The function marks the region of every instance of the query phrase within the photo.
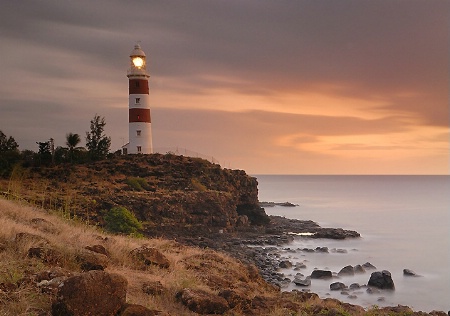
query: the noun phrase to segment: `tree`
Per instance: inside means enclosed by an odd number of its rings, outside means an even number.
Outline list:
[[[7,137],[1,130],[0,132],[0,176],[9,175],[11,171],[14,164],[19,161],[20,157],[20,153],[18,149],[19,146],[15,140],[12,136]]]
[[[66,135],[66,144],[68,147],[69,152],[70,162],[73,162],[73,158],[74,152],[77,146],[81,141],[80,137],[78,134],[70,133]]]
[[[51,142],[49,141],[45,141],[47,142],[35,142],[37,143],[39,148],[38,150],[38,154],[39,164],[49,165],[52,161],[52,157]]]
[[[110,137],[107,137],[104,133],[104,128],[106,124],[104,117],[100,117],[96,113],[94,117],[90,122],[90,132],[86,132],[86,146],[88,150],[90,156],[92,160],[99,160],[105,158],[109,152],[111,141]]]
[[[18,148],[19,146],[15,140],[12,136],[9,136],[9,139],[0,129],[0,153],[3,153],[9,151],[18,151]]]

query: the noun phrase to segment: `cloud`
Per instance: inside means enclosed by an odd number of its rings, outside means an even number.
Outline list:
[[[84,133],[95,112],[107,119],[107,131],[113,138],[113,147],[118,148],[127,139],[127,78],[128,56],[135,41],[140,40],[148,56],[155,142],[161,146],[174,144],[221,156],[240,165],[263,170],[280,170],[276,160],[281,159],[285,168],[337,172],[341,170],[366,170],[351,155],[372,161],[367,153],[388,153],[403,147],[402,158],[411,153],[410,173],[423,168],[423,162],[416,159],[419,150],[427,157],[436,157],[437,143],[444,149],[449,123],[448,91],[449,27],[450,2],[445,0],[425,1],[420,0],[336,1],[319,0],[286,2],[181,0],[124,2],[117,0],[63,2],[44,0],[4,2],[0,15],[0,68],[0,128],[18,139],[22,149],[50,136],[63,143],[66,132]],[[443,172],[449,172],[438,158],[428,158]],[[374,172],[395,170],[393,162],[389,167]],[[391,144],[398,136],[402,145]]]

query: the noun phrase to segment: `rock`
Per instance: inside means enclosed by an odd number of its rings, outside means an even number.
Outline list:
[[[384,270],[380,272],[379,271],[375,272],[372,273],[368,283],[369,286],[372,286],[381,289],[389,289],[394,290],[395,288],[394,283],[392,279],[390,271]]]
[[[327,247],[316,247],[315,251],[318,252],[323,253],[327,253],[329,252],[329,248]]]
[[[366,290],[367,293],[370,294],[376,294],[380,293],[380,290],[379,290],[375,288],[368,287]]]
[[[241,290],[237,289],[224,289],[219,292],[219,296],[224,298],[228,303],[229,307],[232,308],[238,307],[241,310],[245,310],[251,307],[251,302],[252,302],[249,296]]]
[[[142,286],[142,290],[145,294],[152,295],[158,295],[162,294],[165,290],[165,289],[159,281],[155,281],[153,282],[144,282]]]
[[[132,255],[142,262],[146,265],[156,265],[161,268],[167,268],[171,265],[170,264],[169,260],[157,249],[152,247],[143,246],[135,249],[130,252],[131,256]]]
[[[356,283],[352,283],[349,287],[349,289],[353,290],[358,289],[360,289],[361,288],[360,284]]]
[[[160,311],[156,310],[151,310],[141,305],[133,304],[126,304],[122,309],[120,313],[120,316],[155,316],[160,315]]]
[[[311,278],[314,279],[327,279],[332,278],[332,272],[328,270],[314,270],[311,274]]]
[[[321,228],[316,231],[311,237],[314,238],[319,238],[338,239],[342,239],[360,237],[360,234],[355,231],[345,230],[341,228]]]
[[[369,269],[368,270],[372,269],[376,269],[376,267],[370,263],[368,262],[365,263],[361,266],[365,269]]]
[[[293,281],[294,284],[298,286],[306,287],[311,285],[311,277],[302,278],[301,276],[296,276]]]
[[[346,285],[344,283],[340,282],[335,282],[331,284],[330,285],[330,290],[334,291],[341,290],[345,289],[346,287]]]
[[[176,294],[176,298],[182,302],[188,309],[196,313],[203,314],[222,314],[228,310],[229,310],[229,305],[225,298],[199,289],[193,289],[185,288]]]
[[[42,260],[43,262],[51,264],[58,264],[61,258],[61,254],[55,250],[47,246],[44,246],[40,247],[33,247],[29,248],[27,255],[31,258],[38,258]]]
[[[85,250],[77,254],[76,258],[80,265],[80,268],[84,271],[99,270],[103,270],[107,267],[109,263],[109,259],[106,255],[91,251]]]
[[[280,262],[279,265],[280,268],[290,268],[292,267],[292,263],[291,262],[287,260],[284,260]]]
[[[353,270],[354,270],[354,274],[355,273],[361,274],[366,272],[364,268],[360,265],[356,265]]]
[[[354,268],[350,265],[343,267],[338,273],[338,276],[353,276],[354,274]]]
[[[101,254],[106,256],[109,257],[110,255],[106,248],[102,245],[96,244],[91,246],[87,246],[84,248],[93,252]]]
[[[403,275],[406,276],[411,276],[416,277],[421,276],[417,274],[413,271],[409,269],[403,269]]]
[[[79,275],[68,278],[59,288],[56,301],[52,304],[52,316],[58,316],[75,315],[79,316],[102,315],[116,315],[117,313],[125,303],[126,299],[127,280],[123,277],[119,275],[96,270],[83,273]]]

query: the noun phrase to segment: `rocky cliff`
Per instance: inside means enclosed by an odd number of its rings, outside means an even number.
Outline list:
[[[244,171],[224,169],[203,159],[166,154],[154,154],[152,155],[132,155],[115,157],[107,160],[81,165],[62,165],[45,168],[32,168],[23,170],[11,178],[18,183],[18,194],[37,204],[55,209],[60,209],[89,221],[97,222],[102,225],[104,211],[116,206],[124,206],[136,215],[144,224],[144,228],[148,235],[162,235],[169,236],[181,231],[192,234],[209,232],[232,231],[239,227],[268,224],[269,218],[258,204],[258,192],[256,179],[247,175]]]

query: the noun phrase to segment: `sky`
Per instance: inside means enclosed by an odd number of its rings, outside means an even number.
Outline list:
[[[149,73],[154,151],[193,152],[213,158],[226,168],[243,169],[250,174],[449,174],[449,42],[450,0],[272,0],[179,0],[149,1],[89,0],[65,1],[56,0],[20,1],[0,0],[0,130],[16,139],[21,149],[37,150],[36,142],[54,138],[57,146],[65,146],[66,133],[79,133],[85,146],[85,134],[95,113],[105,118],[107,135],[112,139],[111,150],[117,150],[128,141],[128,78],[129,56],[137,40],[146,53]]]

